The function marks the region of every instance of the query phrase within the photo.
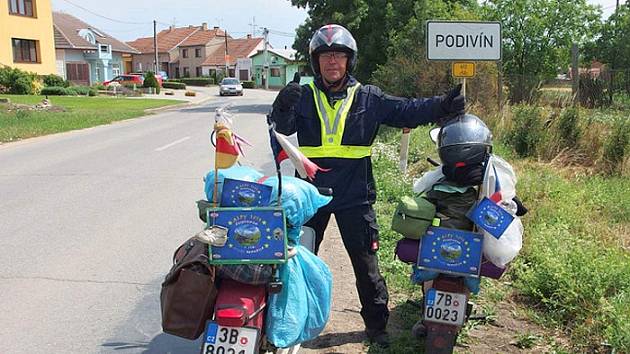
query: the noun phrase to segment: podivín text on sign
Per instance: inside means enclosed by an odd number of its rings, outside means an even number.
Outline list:
[[[427,56],[429,60],[465,60],[494,61],[501,60],[501,26],[499,22],[485,22],[427,21]]]

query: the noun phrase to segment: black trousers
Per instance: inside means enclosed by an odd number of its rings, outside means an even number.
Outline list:
[[[361,314],[367,330],[384,330],[389,317],[388,302],[388,293],[385,281],[380,273],[376,252],[378,248],[378,226],[375,213],[371,205],[365,205],[334,212],[335,218],[339,227],[343,242],[351,261],[356,279],[356,285],[362,307]],[[316,233],[315,255],[317,253],[324,236],[324,232],[327,226],[332,213],[320,211],[305,224],[314,229]]]

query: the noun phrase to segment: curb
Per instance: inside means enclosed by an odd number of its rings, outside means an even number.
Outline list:
[[[208,97],[206,98],[201,100],[197,102],[188,102],[180,103],[172,105],[164,106],[162,107],[152,108],[144,110],[144,113],[148,114],[151,113],[157,113],[172,110],[188,107],[193,106],[205,104],[213,99],[213,97]]]

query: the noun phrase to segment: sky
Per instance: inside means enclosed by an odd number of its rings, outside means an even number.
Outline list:
[[[129,41],[142,37],[153,36],[153,20],[158,21],[158,31],[172,25],[179,27],[194,25],[198,26],[207,21],[209,27],[218,26],[227,30],[229,35],[236,39],[252,33],[252,24],[255,23],[256,36],[262,36],[262,27],[270,28],[269,41],[273,48],[292,47],[296,29],[307,17],[306,10],[291,6],[291,1],[285,0],[125,0],[52,0],[53,10],[66,12],[120,40]]]
[[[291,47],[294,40],[295,30],[307,17],[306,10],[291,6],[290,0],[131,0],[52,0],[53,9],[71,14],[120,40],[129,41],[142,37],[153,36],[153,20],[158,21],[158,31],[173,24],[177,26],[200,25],[206,21],[209,27],[218,26],[227,30],[230,35],[235,38],[243,37],[255,30],[255,36],[262,36],[262,27],[270,28],[269,42],[276,48]],[[587,0],[590,4],[602,5],[604,18],[607,18],[614,10],[617,0]],[[620,0],[621,4],[626,0]]]

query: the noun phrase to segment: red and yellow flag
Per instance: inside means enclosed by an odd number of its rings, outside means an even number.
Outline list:
[[[221,123],[216,123],[214,127],[216,135],[216,148],[215,167],[224,169],[233,166],[237,161],[239,154],[239,149],[234,135],[230,129],[225,125]]]

